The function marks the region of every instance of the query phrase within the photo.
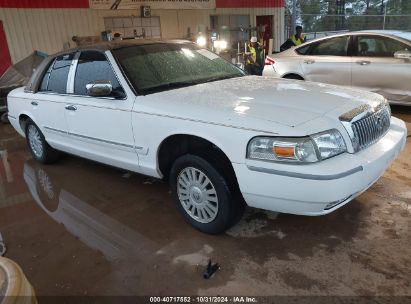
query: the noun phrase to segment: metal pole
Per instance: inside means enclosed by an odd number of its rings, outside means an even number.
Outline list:
[[[295,33],[294,32],[296,25],[296,16],[297,4],[297,0],[293,0],[292,13],[292,20],[290,32],[293,32],[291,33],[289,33],[289,35],[293,33]]]
[[[239,65],[240,61],[240,53],[241,55],[240,50],[240,41],[238,41],[237,54],[237,62]]]
[[[384,6],[384,10],[383,25],[383,30],[385,30],[386,17],[387,9],[387,4],[386,2]]]

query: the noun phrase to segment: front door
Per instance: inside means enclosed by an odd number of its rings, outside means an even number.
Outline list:
[[[356,41],[356,53],[352,65],[352,85],[370,91],[381,94],[390,101],[405,103],[411,103],[411,61],[406,59],[399,59],[394,57],[394,52],[405,50],[411,50],[410,47],[399,41],[385,36],[369,35],[358,35]]]
[[[72,152],[81,156],[112,165],[136,171],[138,167],[138,157],[134,147],[134,140],[131,121],[133,104],[135,96],[131,94],[126,94],[105,54],[98,51],[82,51],[79,57],[72,86],[70,90],[72,94],[68,100],[65,107],[70,136],[72,144]],[[111,81],[113,92],[107,97],[93,97],[88,95],[86,85],[97,81]]]

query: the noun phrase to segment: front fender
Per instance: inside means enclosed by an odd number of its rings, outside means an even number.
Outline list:
[[[223,126],[188,120],[167,118],[158,116],[151,116],[147,120],[147,116],[140,113],[133,113],[133,127],[136,146],[142,147],[140,151],[147,151],[147,153],[139,153],[139,161],[141,172],[145,174],[158,177],[162,177],[159,167],[158,157],[161,146],[168,137],[179,135],[183,135],[194,136],[206,140],[220,149],[232,163],[245,163],[246,151],[248,142],[251,138],[257,135],[255,131]],[[151,130],[147,133],[142,130]]]

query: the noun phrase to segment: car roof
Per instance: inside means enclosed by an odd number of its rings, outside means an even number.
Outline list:
[[[401,38],[395,35],[401,33],[407,33],[407,31],[395,30],[363,30],[361,31],[347,31],[330,35],[328,36],[321,37],[308,41],[310,42],[324,40],[331,37],[335,37],[351,35],[377,34],[381,35],[392,36],[396,36],[396,38]]]
[[[363,33],[365,32],[370,33],[385,34],[390,35],[394,35],[400,33],[404,33],[408,31],[400,30],[363,30],[361,31],[355,31],[358,33]]]
[[[328,39],[334,37],[338,37],[352,35],[362,35],[366,34],[375,35],[375,34],[384,35],[397,38],[397,39],[404,40],[400,37],[395,35],[397,34],[402,33],[407,33],[407,31],[403,31],[397,30],[398,31],[392,30],[364,30],[362,31],[352,31],[339,33],[317,38],[312,40],[307,41],[307,43],[311,43],[314,42]],[[294,49],[301,46],[301,45],[298,46],[291,48]]]
[[[52,57],[62,54],[70,53],[83,50],[95,50],[106,51],[123,48],[141,45],[160,44],[178,44],[193,43],[192,41],[186,40],[159,40],[137,39],[129,39],[125,40],[121,40],[105,41],[92,44],[88,44],[83,46],[80,46],[63,51],[52,55]]]

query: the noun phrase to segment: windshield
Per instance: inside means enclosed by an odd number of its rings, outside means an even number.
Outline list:
[[[118,61],[131,84],[138,93],[144,95],[196,84],[230,78],[245,76],[244,72],[238,68],[217,55],[205,49],[200,49],[196,45],[188,43],[181,44],[173,43],[160,43],[135,46],[114,50],[113,53]]]
[[[394,35],[409,41],[410,43],[411,41],[411,32],[401,32],[399,33],[395,33]]]

